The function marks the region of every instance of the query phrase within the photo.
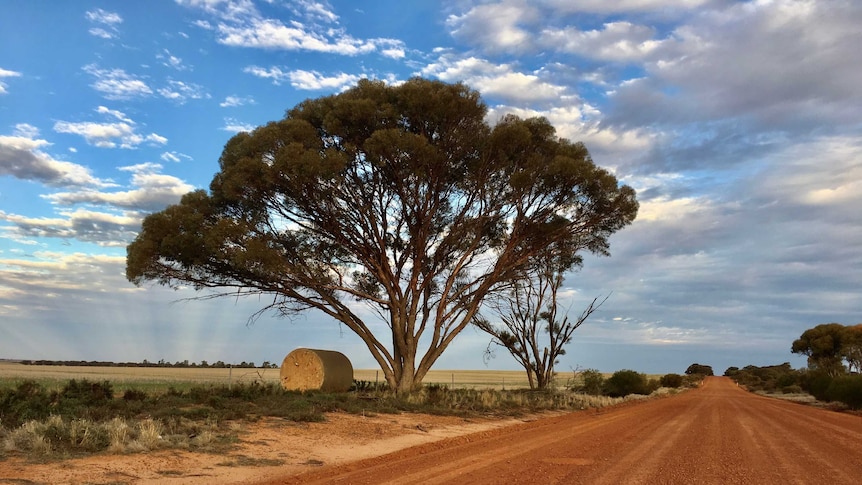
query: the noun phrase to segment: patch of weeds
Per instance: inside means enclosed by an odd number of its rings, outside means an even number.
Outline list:
[[[324,465],[324,462],[320,460],[314,459],[308,459],[302,464],[307,465],[316,466],[320,466]]]

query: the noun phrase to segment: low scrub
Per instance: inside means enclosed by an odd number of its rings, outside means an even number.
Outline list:
[[[646,395],[650,394],[651,390],[647,378],[644,374],[631,370],[621,370],[616,372],[609,378],[605,381],[605,394],[612,397],[621,397],[633,394]]]
[[[289,392],[276,385],[250,384],[227,386],[199,386],[181,390],[170,388],[166,392],[154,393],[131,389],[115,394],[109,382],[71,381],[59,389],[48,390],[33,381],[23,381],[15,387],[0,390],[0,457],[16,454],[45,458],[60,458],[98,452],[117,453],[133,453],[168,448],[213,452],[224,451],[237,440],[238,424],[265,416],[281,417],[299,422],[324,421],[326,412],[339,411],[357,414],[412,412],[446,415],[493,415],[510,416],[553,410],[579,410],[612,405],[623,401],[622,394],[614,396],[596,395],[559,389],[542,391],[475,389],[450,389],[445,386],[430,385],[415,393],[400,396],[380,387],[358,384],[357,390],[347,393]],[[650,387],[642,374],[644,381],[643,393]]]
[[[827,400],[840,402],[855,410],[862,409],[862,375],[846,375],[836,377],[832,380],[826,392]]]

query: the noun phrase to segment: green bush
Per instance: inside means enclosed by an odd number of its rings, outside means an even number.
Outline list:
[[[802,379],[801,386],[804,390],[813,396],[818,400],[830,402],[831,400],[827,392],[832,382],[832,377],[825,373],[816,371],[805,374]]]
[[[580,389],[584,393],[597,396],[603,394],[604,384],[604,377],[597,369],[587,369],[581,372],[581,375],[583,382]]]
[[[605,394],[612,397],[623,397],[630,394],[636,394],[649,395],[648,383],[646,376],[633,370],[621,370],[616,372],[609,378],[605,382]]]
[[[690,375],[713,376],[714,374],[713,370],[711,366],[695,363],[686,368],[685,374]]]
[[[684,381],[683,376],[675,373],[670,373],[672,374],[667,374],[661,377],[659,382],[662,387],[673,388],[678,388],[682,386]]]
[[[827,389],[826,394],[829,400],[842,402],[852,409],[862,409],[862,375],[845,375],[834,378]]]
[[[95,382],[91,382],[85,379],[79,381],[72,379],[65,385],[60,393],[60,398],[71,400],[76,400],[86,404],[98,404],[113,399],[113,388],[110,382],[106,381],[101,383]]]

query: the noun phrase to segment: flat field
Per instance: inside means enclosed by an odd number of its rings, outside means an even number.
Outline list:
[[[153,390],[174,386],[179,388],[192,385],[246,383],[257,381],[278,383],[279,379],[279,369],[247,368],[184,368],[162,367],[114,367],[25,365],[16,363],[1,362],[0,367],[0,387],[25,379],[35,380],[48,387],[58,386],[71,379],[86,379],[92,381],[111,381],[117,391],[132,387]],[[451,388],[502,389],[512,389],[529,387],[524,371],[473,370],[432,370],[424,380],[425,384],[445,385]],[[384,382],[382,371],[371,369],[354,369],[354,379],[371,382]],[[563,373],[558,379],[558,384],[564,385],[572,373]]]

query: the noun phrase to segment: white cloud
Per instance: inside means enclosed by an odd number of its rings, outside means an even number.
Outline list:
[[[236,133],[243,132],[250,132],[254,130],[255,126],[247,123],[239,122],[238,120],[231,118],[225,118],[225,125],[221,129],[225,131]]]
[[[111,39],[116,37],[119,33],[117,25],[123,22],[122,17],[118,14],[113,12],[109,12],[102,9],[98,9],[91,11],[87,11],[85,15],[88,20],[93,23],[101,24],[101,27],[93,27],[89,29],[89,33],[94,36],[106,39]]]
[[[12,239],[29,238],[55,238],[95,243],[100,246],[113,247],[122,247],[129,243],[140,229],[142,218],[141,214],[114,214],[81,209],[60,212],[60,217],[42,217],[32,218],[0,211],[0,219],[14,225],[8,234]]]
[[[96,110],[100,114],[107,115],[117,119],[118,121],[109,123],[57,121],[53,128],[57,133],[76,134],[84,137],[88,144],[102,148],[113,148],[118,147],[128,149],[132,149],[145,142],[154,145],[165,145],[168,139],[155,133],[144,135],[138,133],[136,123],[120,111],[112,110],[100,105]]]
[[[666,14],[676,11],[690,10],[714,2],[714,0],[617,0],[613,1],[599,0],[543,0],[544,4],[559,14],[585,13],[612,14],[653,11]]]
[[[634,24],[626,21],[618,21],[605,24],[602,30],[590,30],[584,31],[574,27],[568,27],[560,29],[545,29],[541,34],[538,41],[543,47],[561,52],[576,54],[584,57],[606,61],[623,62],[641,61],[672,40],[654,40],[655,31],[652,27]]]
[[[160,157],[162,160],[177,163],[184,159],[187,160],[192,160],[192,157],[183,153],[173,151],[168,152],[164,152]]]
[[[92,22],[110,25],[118,24],[123,22],[122,16],[114,12],[109,12],[99,8],[92,11],[87,11],[85,15],[88,20]]]
[[[334,23],[338,21],[339,17],[335,13],[331,11],[329,7],[323,3],[311,0],[295,0],[294,5],[296,8],[298,15],[314,20],[318,20],[329,23]]]
[[[173,55],[168,49],[164,49],[163,52],[156,55],[156,58],[160,60],[164,66],[175,69],[179,71],[191,70],[191,67],[183,63],[182,59],[178,57]]]
[[[221,107],[235,107],[253,104],[256,104],[255,100],[250,96],[243,97],[241,96],[230,95],[225,98],[225,100],[218,105]]]
[[[4,287],[12,289],[22,296],[37,293],[44,295],[67,290],[84,290],[92,292],[116,291],[118,283],[122,281],[120,276],[125,265],[125,256],[96,255],[92,254],[76,253],[68,254],[51,251],[37,251],[32,254],[32,258],[24,259],[14,259],[10,258],[0,259],[0,273]]]
[[[176,0],[176,3],[187,7],[198,8],[209,14],[231,21],[237,21],[250,16],[259,16],[258,12],[251,0]]]
[[[129,190],[114,191],[82,190],[49,194],[42,197],[55,204],[63,206],[70,206],[79,204],[94,205],[99,205],[136,211],[151,211],[160,210],[171,204],[177,203],[184,194],[194,190],[193,186],[174,176],[158,173],[162,168],[161,164],[147,163],[119,168],[132,174]]]
[[[243,72],[262,78],[272,80],[273,84],[278,85],[289,79],[289,72],[282,71],[279,67],[272,67],[268,69],[257,66],[248,66],[243,69]]]
[[[141,79],[136,76],[127,73],[122,69],[102,69],[94,64],[91,64],[83,67],[83,70],[97,79],[91,86],[96,90],[100,92],[106,99],[115,100],[124,100],[139,97],[144,97],[152,94],[152,89]]]
[[[3,83],[3,78],[14,77],[20,77],[22,74],[19,72],[4,69],[0,67],[0,95],[7,94],[8,91],[6,90],[7,84]]]
[[[558,136],[574,141],[582,141],[593,154],[601,154],[600,160],[603,166],[613,166],[610,160],[643,152],[656,144],[656,136],[646,129],[636,128],[627,130],[601,125],[601,113],[582,101],[573,100],[570,105],[553,107],[543,110],[529,109],[503,105],[490,108],[487,116],[489,123],[493,124],[508,114],[513,114],[522,118],[544,117],[555,127]]]
[[[134,122],[123,113],[117,110],[112,110],[104,106],[100,106],[95,110],[100,114],[106,114],[112,116],[121,121],[127,123],[133,124]]]
[[[199,20],[195,22],[199,27],[217,32],[219,43],[232,46],[280,50],[298,50],[331,53],[351,56],[379,51],[384,56],[400,60],[404,55],[404,45],[400,40],[383,38],[367,39],[357,39],[336,26],[339,18],[325,3],[308,0],[291,2],[284,5],[293,11],[295,19],[287,20],[276,18],[265,18],[249,1],[207,0],[177,0],[182,5],[197,8],[221,20],[215,25],[205,20]]]
[[[376,44],[372,41],[356,39],[346,34],[331,31],[326,33],[315,32],[307,29],[297,21],[285,26],[280,20],[272,19],[254,19],[248,23],[237,25],[219,24],[217,28],[220,35],[219,42],[226,45],[244,47],[270,49],[293,50],[302,50],[350,55],[366,54],[376,50]]]
[[[88,30],[91,35],[105,39],[111,39],[115,37],[115,34],[106,30],[102,28],[95,27]]]
[[[48,141],[21,136],[0,136],[0,176],[9,175],[24,180],[36,180],[51,186],[104,186],[105,183],[93,176],[88,168],[72,163],[55,159],[40,149],[49,145]]]
[[[34,139],[38,136],[40,132],[38,128],[34,126],[30,125],[26,123],[20,123],[15,125],[15,128],[12,135],[27,138]]]
[[[420,71],[423,76],[434,76],[444,81],[453,82],[462,81],[485,96],[502,98],[509,101],[518,102],[557,101],[566,93],[566,87],[542,80],[535,74],[527,74],[516,71],[510,64],[494,64],[486,60],[474,57],[458,58],[449,54],[444,54],[434,63],[429,64]]]
[[[333,76],[325,76],[316,71],[294,70],[287,74],[292,86],[298,89],[305,90],[339,89],[351,86],[357,83],[362,76],[343,73],[339,73]]]
[[[522,1],[508,2],[488,3],[475,6],[462,15],[451,15],[447,18],[446,22],[455,37],[477,44],[489,52],[524,52],[533,49],[533,38],[534,34],[528,26],[542,18],[541,11],[534,6]]]
[[[660,49],[644,66],[647,74],[641,79],[621,85],[611,96],[618,108],[611,118],[612,123],[646,123],[656,121],[672,124],[725,119],[737,124],[744,119],[774,129],[808,132],[827,126],[851,126],[862,107],[856,80],[862,78],[862,63],[846,61],[856,57],[862,34],[858,27],[862,19],[862,3],[803,2],[776,0],[723,4],[712,10],[706,10],[686,24],[677,26],[672,34],[671,49]],[[659,121],[655,117],[656,111],[664,114]]]
[[[196,84],[170,80],[168,86],[156,90],[160,95],[168,99],[175,101],[180,104],[184,104],[188,99],[209,99],[211,96],[203,86]]]

